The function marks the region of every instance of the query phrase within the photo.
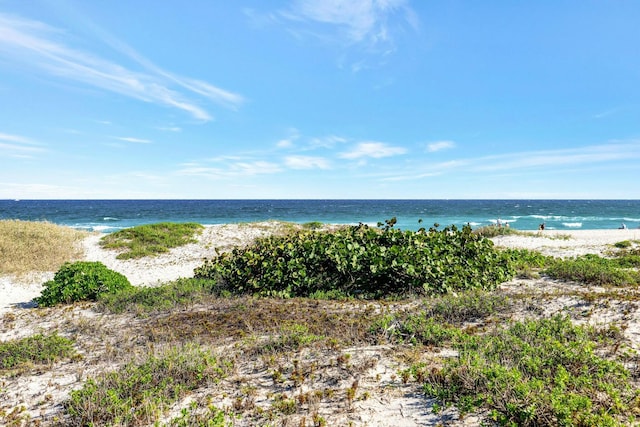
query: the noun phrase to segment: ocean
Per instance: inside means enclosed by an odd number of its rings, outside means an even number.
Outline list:
[[[396,227],[406,230],[416,230],[422,226],[429,227],[436,223],[441,226],[470,224],[473,228],[500,223],[521,230],[536,230],[541,223],[545,223],[545,228],[559,230],[598,229],[612,229],[620,227],[623,223],[629,228],[640,228],[640,200],[0,200],[0,219],[16,219],[34,221],[46,221],[75,228],[108,233],[121,229],[143,224],[162,222],[197,222],[205,225],[228,223],[238,223],[275,220],[303,223],[315,221],[336,224],[353,224],[364,223],[373,225],[393,217],[398,218]]]

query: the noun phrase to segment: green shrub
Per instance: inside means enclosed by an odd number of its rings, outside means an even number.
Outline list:
[[[614,243],[614,247],[622,249],[629,248],[632,246],[632,242],[628,240],[623,240],[625,241],[622,241]]]
[[[491,241],[472,233],[470,227],[459,229],[453,226],[440,230],[401,231],[393,228],[391,219],[383,230],[362,225],[340,229],[333,232],[314,232],[304,231],[284,236],[272,236],[258,240],[251,246],[236,249],[217,258],[209,260],[195,270],[195,277],[213,280],[217,286],[237,294],[254,294],[286,297],[320,295],[324,292],[339,291],[340,296],[376,297],[409,294],[437,294],[473,288],[491,289],[513,276],[513,270],[507,258],[495,250]]]
[[[554,258],[550,256],[546,256],[537,251],[533,251],[528,249],[513,248],[503,249],[504,256],[507,256],[515,269],[519,277],[535,277],[538,271],[553,262]]]
[[[465,323],[481,321],[486,318],[497,314],[501,314],[510,309],[512,304],[508,297],[501,293],[494,293],[481,290],[472,290],[453,295],[443,295],[426,301],[423,316],[428,317],[432,317],[445,322],[457,325],[461,325]]]
[[[53,280],[45,283],[41,296],[35,299],[38,305],[44,307],[64,303],[69,303],[77,301],[96,300],[100,294],[112,293],[132,287],[130,283],[124,275],[109,269],[100,262],[81,261],[77,262],[64,264],[55,275]]]
[[[168,252],[170,248],[181,246],[190,243],[195,243],[194,234],[201,232],[204,227],[200,224],[194,223],[175,223],[163,222],[165,223],[147,224],[125,229],[109,234],[102,238],[100,242],[101,246],[112,249],[126,249],[126,251],[117,255],[117,259],[123,259],[140,258],[146,256],[152,256],[161,253]]]
[[[640,254],[624,253],[615,258],[615,262],[619,267],[624,268],[640,268]]]
[[[479,290],[471,290],[455,295],[448,294],[425,300],[425,309],[418,313],[398,313],[385,316],[375,321],[369,331],[375,336],[381,335],[391,340],[433,346],[440,346],[449,342],[460,334],[459,327],[472,322],[482,322],[491,316],[503,313],[511,307],[511,302],[506,296]]]
[[[640,274],[636,271],[621,268],[619,260],[605,258],[592,254],[588,254],[579,257],[555,261],[543,271],[548,275],[553,278],[576,281],[596,285],[612,285],[619,286],[640,283]]]
[[[302,224],[302,227],[305,229],[312,230],[316,230],[321,228],[325,225],[322,222],[314,221],[310,222],[309,222]]]
[[[412,315],[401,321],[396,320],[392,317],[385,318],[374,323],[373,330],[381,332],[389,339],[399,340],[402,342],[408,342],[414,344],[420,344],[428,346],[442,346],[449,343],[459,337],[461,333],[460,329],[450,324],[434,318],[421,315]]]
[[[424,381],[427,394],[436,397],[446,404],[455,403],[463,413],[482,407],[490,411],[491,416],[503,426],[626,426],[637,409],[638,391],[632,387],[629,373],[620,362],[602,359],[597,353],[599,334],[591,328],[574,326],[568,318],[556,316],[552,318],[515,323],[506,329],[501,329],[484,336],[459,335],[454,345],[459,352],[458,357],[445,360],[443,368],[426,371],[417,367],[415,376]]]
[[[64,337],[59,336],[55,333],[47,336],[40,334],[17,340],[13,340],[0,343],[0,369],[9,369],[18,368],[26,364],[35,363],[39,364],[50,363],[65,357],[69,357],[73,355],[73,341]]]
[[[197,402],[191,402],[189,407],[181,409],[180,415],[178,417],[174,418],[164,425],[164,427],[231,427],[234,425],[233,420],[234,416],[227,414],[228,411],[222,410],[210,404],[204,411],[198,406]]]
[[[151,356],[140,364],[129,363],[117,371],[101,374],[97,378],[88,380],[81,389],[72,391],[70,398],[65,404],[65,409],[68,416],[67,425],[83,426],[88,425],[151,425],[161,417],[171,405],[181,399],[188,392],[218,381],[227,375],[230,365],[217,359],[207,351],[195,346],[187,346],[171,349],[159,357]]]
[[[206,280],[189,278],[183,278],[155,287],[131,287],[123,289],[116,293],[109,293],[100,295],[99,300],[99,308],[115,313],[132,312],[143,313],[169,309],[180,306],[201,302],[205,296],[211,296],[211,290],[210,282]]]

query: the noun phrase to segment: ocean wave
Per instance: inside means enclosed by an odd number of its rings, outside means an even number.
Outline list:
[[[556,221],[567,220],[572,219],[571,217],[559,215],[530,215],[531,218],[535,218],[538,219]]]
[[[568,223],[562,223],[563,226],[571,228],[578,228],[582,227],[582,222],[570,222]]]
[[[517,222],[517,219],[503,219],[499,218],[501,219],[490,219],[489,222],[491,222],[493,224],[498,224],[499,221],[501,223],[499,224],[513,223]]]
[[[119,218],[113,217],[105,217],[104,216],[103,221],[119,221]]]

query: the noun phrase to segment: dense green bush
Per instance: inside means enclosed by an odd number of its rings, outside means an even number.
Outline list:
[[[439,230],[433,228],[416,232],[393,229],[394,220],[389,220],[386,227],[379,229],[362,225],[344,228],[333,232],[316,232],[304,231],[284,236],[272,236],[257,240],[252,246],[241,248],[207,261],[195,271],[195,277],[211,279],[220,287],[231,292],[289,297],[314,295],[335,291],[342,295],[365,297],[375,297],[413,293],[424,294],[439,294],[458,290],[479,288],[490,289],[513,276],[513,270],[507,257],[495,250],[491,241],[472,233],[470,226],[459,230],[454,226]]]
[[[55,275],[53,280],[46,282],[40,297],[34,299],[39,306],[51,306],[62,303],[68,303],[77,301],[96,300],[99,295],[106,293],[113,293],[133,286],[124,275],[109,269],[100,262],[81,261],[72,263],[65,263]]]

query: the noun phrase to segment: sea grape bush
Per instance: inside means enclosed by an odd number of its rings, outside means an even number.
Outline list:
[[[46,282],[40,297],[34,299],[39,306],[52,306],[58,304],[78,301],[95,300],[102,294],[115,292],[133,287],[124,275],[109,269],[100,262],[79,261],[72,263],[65,263],[56,273],[53,280]]]
[[[239,294],[254,294],[286,297],[305,296],[338,290],[340,294],[361,297],[377,297],[408,294],[441,294],[459,290],[480,288],[490,289],[512,277],[514,273],[508,258],[495,249],[491,241],[473,233],[468,225],[460,229],[453,226],[439,230],[435,227],[414,232],[394,229],[394,219],[386,221],[386,227],[373,228],[362,224],[329,232],[302,231],[284,236],[271,236],[257,240],[254,244],[208,260],[194,272],[196,278],[211,279],[219,289]]]

